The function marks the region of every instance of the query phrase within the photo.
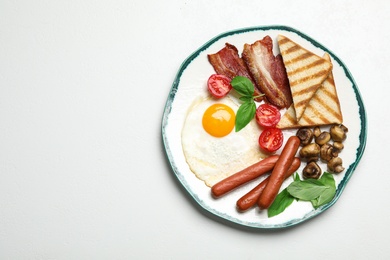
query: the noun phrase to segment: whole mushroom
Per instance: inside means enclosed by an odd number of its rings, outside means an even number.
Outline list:
[[[331,160],[334,156],[333,155],[333,146],[331,144],[327,143],[323,145],[322,145],[320,149],[320,157],[322,160],[327,162]]]
[[[342,142],[346,137],[346,133],[345,128],[338,125],[333,125],[330,129],[330,134],[333,141],[338,142]]]
[[[306,159],[315,157],[319,158],[318,157],[320,153],[320,147],[318,144],[314,143],[310,143],[301,148],[300,152],[299,153],[302,158],[306,158]]]
[[[329,132],[323,132],[315,138],[315,142],[319,145],[321,146],[329,142],[331,138],[331,136]]]
[[[300,140],[301,141],[301,145],[304,146],[312,142],[313,138],[313,133],[311,129],[307,128],[301,128],[297,131],[296,135]]]
[[[317,137],[321,134],[321,130],[320,127],[316,126],[313,130],[313,133],[315,137]]]
[[[342,172],[345,168],[342,165],[342,159],[339,157],[333,157],[327,164],[328,170],[329,170],[334,173],[338,173]]]
[[[306,178],[311,178],[318,179],[321,175],[322,171],[318,164],[314,161],[309,163],[304,167],[303,172],[303,177]]]
[[[334,142],[333,144],[332,153],[333,157],[337,157],[339,153],[343,150],[344,146],[341,142]]]

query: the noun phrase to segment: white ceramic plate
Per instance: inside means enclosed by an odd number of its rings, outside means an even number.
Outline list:
[[[313,39],[295,29],[284,26],[266,26],[241,29],[224,33],[212,39],[197,50],[183,62],[172,85],[166,104],[162,121],[162,136],[168,159],[177,178],[187,191],[200,206],[207,211],[225,220],[249,227],[265,229],[284,228],[298,224],[320,214],[332,206],[340,197],[362,156],[364,151],[366,140],[366,115],[361,96],[350,72],[341,60],[328,49]],[[206,89],[206,83],[209,76],[215,73],[207,58],[207,54],[215,53],[224,47],[226,42],[235,45],[241,54],[243,44],[252,43],[268,35],[274,40],[274,54],[278,53],[275,37],[279,34],[283,34],[307,49],[321,56],[326,52],[330,53],[333,64],[333,71],[344,120],[344,125],[350,129],[344,143],[345,148],[340,155],[343,160],[344,172],[334,175],[337,187],[336,195],[332,201],[315,210],[309,202],[296,201],[282,213],[272,218],[268,218],[266,210],[261,211],[256,208],[251,209],[243,213],[236,210],[236,201],[253,187],[258,184],[260,180],[249,183],[227,194],[221,198],[216,199],[211,196],[210,188],[205,185],[203,181],[196,178],[189,168],[184,157],[181,144],[181,130],[186,116],[186,112],[193,101],[199,94]],[[296,130],[284,131],[285,139],[294,134]],[[292,178],[283,184],[282,189],[288,185]],[[301,173],[305,163],[301,167],[297,172]],[[326,170],[326,166],[322,165],[323,170]]]

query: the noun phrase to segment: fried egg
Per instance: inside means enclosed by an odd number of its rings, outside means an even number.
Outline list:
[[[208,97],[195,99],[188,112],[183,126],[181,139],[183,151],[188,165],[192,172],[209,187],[229,176],[251,165],[265,157],[261,151],[258,144],[258,140],[261,130],[254,119],[248,125],[238,132],[234,131],[235,116],[241,102],[234,99],[234,97],[227,96],[218,100]]]

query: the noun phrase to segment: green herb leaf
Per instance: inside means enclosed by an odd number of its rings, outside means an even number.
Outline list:
[[[311,201],[312,204],[314,208],[317,208],[331,201],[333,198],[335,194],[336,190],[335,188],[329,187],[329,188],[323,191],[317,199]]]
[[[330,186],[334,186],[335,188],[335,181],[333,175],[327,172],[324,172],[320,179],[318,180],[321,182],[325,185]]]
[[[324,185],[319,181],[315,180],[306,180],[304,181],[296,182],[292,182],[287,188],[288,192],[293,196],[302,200],[310,201],[315,199],[319,197],[326,189],[330,188]]]
[[[253,100],[252,100],[242,104],[237,111],[235,123],[235,131],[237,132],[239,131],[247,125],[253,118],[255,114],[256,110],[256,106]]]
[[[324,172],[324,173],[319,180],[321,182],[328,187],[330,188],[326,190],[316,199],[311,201],[312,204],[314,208],[317,208],[331,201],[334,197],[336,192],[336,188],[335,181],[332,174],[328,173],[329,172]]]
[[[295,173],[293,179],[294,177],[294,182],[300,182],[301,180],[299,175],[297,172]],[[300,199],[296,198],[295,197],[296,201],[300,201],[298,200]]]
[[[254,88],[253,83],[246,77],[241,76],[237,76],[232,79],[231,84],[232,86],[236,91],[238,93],[242,96],[251,97],[253,100]]]
[[[325,204],[330,202],[334,197],[336,192],[336,188],[335,181],[333,175],[327,172],[324,172],[320,179],[307,179],[302,181],[296,172],[294,176],[294,180],[288,187],[278,194],[273,203],[268,210],[268,217],[272,217],[281,213],[290,205],[294,199],[300,199],[306,201],[310,201],[315,209]]]
[[[274,201],[270,207],[268,209],[268,217],[272,217],[277,215],[283,212],[287,207],[291,205],[295,198],[288,193],[287,188],[281,191],[276,197]]]
[[[237,93],[242,97],[238,98],[243,102],[236,113],[235,130],[237,132],[244,128],[253,118],[256,112],[256,106],[253,95],[254,93],[254,87],[252,82],[248,78],[241,76],[237,76],[232,79],[231,84]]]
[[[240,100],[244,102],[252,102],[253,98],[248,96],[242,96],[238,98],[240,99]]]

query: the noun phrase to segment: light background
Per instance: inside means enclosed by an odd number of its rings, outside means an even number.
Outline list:
[[[390,209],[388,203],[390,181],[388,151],[390,144],[387,136],[390,129],[388,105],[390,27],[388,21],[389,1],[240,1],[236,0],[198,1],[102,1],[39,1],[0,1],[0,259],[291,259],[388,259],[390,255],[388,243]],[[275,231],[265,231],[242,228],[219,220],[202,211],[183,190],[174,176],[166,159],[161,137],[161,120],[166,100],[176,73],[184,59],[211,38],[225,31],[261,25],[285,25],[293,27],[312,37],[332,51],[348,66],[360,90],[366,109],[369,126],[365,154],[338,202],[323,214],[296,227]]]

